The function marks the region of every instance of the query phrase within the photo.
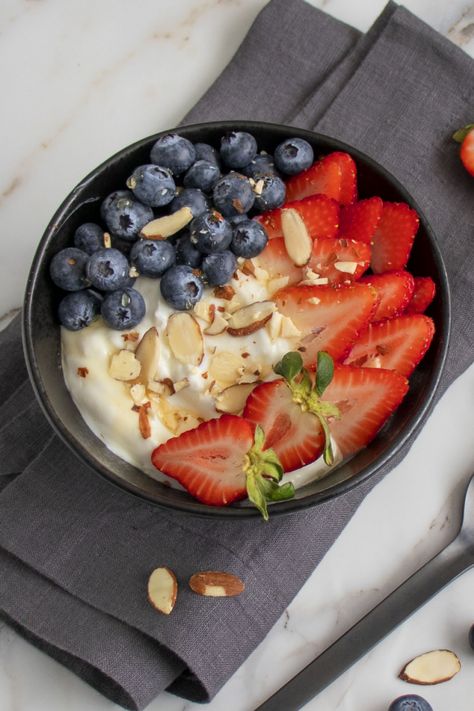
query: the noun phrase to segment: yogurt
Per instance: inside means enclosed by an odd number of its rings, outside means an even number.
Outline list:
[[[118,456],[154,478],[180,488],[178,483],[157,471],[151,462],[151,454],[154,448],[176,435],[163,413],[163,398],[150,398],[151,406],[147,411],[152,435],[145,440],[140,434],[136,408],[130,394],[130,385],[111,377],[109,369],[112,356],[122,349],[134,346],[126,340],[126,333],[110,329],[100,318],[90,326],[80,331],[61,330],[62,364],[65,381],[73,399],[84,420],[97,437]],[[198,422],[220,416],[216,407],[216,390],[211,388],[213,361],[218,353],[229,354],[227,358],[243,355],[242,362],[248,374],[259,372],[261,379],[269,380],[275,377],[271,367],[287,352],[295,349],[295,338],[275,337],[266,326],[247,336],[230,336],[224,332],[214,336],[204,336],[204,357],[198,366],[183,365],[175,358],[166,335],[167,320],[174,311],[161,297],[159,281],[139,276],[134,286],[142,295],[146,304],[146,316],[134,330],[140,339],[147,330],[153,326],[157,329],[160,341],[159,381],[185,382],[187,386],[166,398],[167,412],[178,412],[185,417],[189,427],[196,426]],[[243,306],[268,299],[271,295],[265,282],[238,271],[239,279],[230,281],[239,303]],[[321,459],[285,476],[285,480],[291,480],[297,488],[326,475],[330,469]],[[215,297],[212,289],[205,289],[202,300],[222,310],[227,301]],[[209,324],[202,318],[195,316],[203,332]],[[342,459],[333,441],[336,463]],[[241,378],[246,379],[245,371]]]

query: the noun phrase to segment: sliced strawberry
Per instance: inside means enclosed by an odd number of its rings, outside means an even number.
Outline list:
[[[323,450],[324,438],[321,426],[316,416],[303,411],[301,407],[293,401],[291,393],[284,380],[275,380],[260,384],[249,395],[244,411],[244,417],[254,424],[260,424],[265,433],[265,448],[271,447],[276,453],[285,471],[291,471],[311,462],[320,456]]]
[[[337,239],[316,239],[313,244],[312,254],[308,263],[309,267],[322,278],[327,278],[329,284],[346,284],[357,280],[368,268],[370,264],[371,250],[370,245],[362,242],[341,238]]]
[[[376,229],[380,221],[383,208],[383,202],[381,198],[377,197],[372,197],[342,207],[340,215],[340,220],[339,235],[347,239],[353,239],[371,244]]]
[[[287,182],[287,200],[295,200],[304,198],[311,195],[324,194],[344,204],[352,203],[356,198],[357,193],[356,176],[356,166],[350,154],[339,152],[333,152],[316,161],[310,168],[290,178]]]
[[[434,281],[429,277],[414,277],[414,290],[413,295],[405,311],[406,314],[424,313],[433,300],[436,292],[436,287]]]
[[[277,292],[273,298],[280,313],[290,318],[302,334],[299,343],[299,348],[305,365],[316,363],[317,351],[324,350],[336,360],[343,359],[360,332],[369,321],[376,303],[376,293],[371,287],[356,283],[350,286],[343,286],[336,289],[330,286],[297,286],[287,287]]]
[[[365,367],[378,367],[395,370],[406,377],[408,377],[425,354],[432,340],[435,330],[433,320],[421,314],[403,315],[393,319],[370,324],[360,335],[344,363]]]
[[[288,276],[289,280],[288,285],[292,285],[297,283],[303,279],[303,272],[302,267],[295,266],[288,255],[283,238],[279,237],[268,241],[264,249],[258,256],[253,258],[252,263],[268,272],[270,278],[275,278],[283,276]]]
[[[460,157],[463,164],[466,170],[472,175],[474,175],[474,128],[471,129],[466,135],[461,145],[460,152]]]
[[[388,272],[384,274],[372,275],[363,277],[360,282],[370,285],[376,290],[378,301],[376,310],[372,317],[372,321],[377,321],[397,316],[402,313],[410,302],[413,294],[415,281],[413,277],[409,272],[403,271],[396,272]]]
[[[194,498],[208,505],[225,505],[247,496],[246,481],[243,465],[245,456],[253,445],[253,428],[245,419],[232,415],[223,415],[219,418],[204,422],[197,427],[169,440],[155,449],[152,454],[152,462],[156,468],[179,482]]]
[[[339,206],[336,201],[323,195],[315,195],[304,199],[286,203],[281,207],[267,212],[254,218],[263,225],[268,235],[269,239],[278,238],[283,236],[281,224],[281,213],[283,209],[295,209],[299,214],[303,220],[310,236],[313,238],[330,238],[335,237],[339,226]]]
[[[408,389],[408,383],[405,377],[393,371],[373,368],[358,368],[345,365],[336,365],[332,381],[323,394],[322,400],[336,404],[340,412],[340,418],[332,420],[329,425],[331,434],[345,458],[366,446],[375,436],[387,419],[399,405]]]
[[[419,224],[418,214],[405,203],[398,203],[384,202],[381,219],[373,237],[372,256],[371,266],[374,273],[380,273],[404,269],[408,261],[412,246]]]

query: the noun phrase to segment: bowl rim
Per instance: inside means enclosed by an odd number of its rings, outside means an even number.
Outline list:
[[[192,499],[174,503],[160,501],[134,484],[120,477],[93,457],[88,450],[79,443],[72,432],[64,426],[51,401],[42,379],[40,367],[36,355],[32,328],[33,316],[33,296],[43,264],[45,251],[57,226],[67,217],[77,193],[83,189],[114,161],[131,152],[139,149],[170,132],[210,130],[284,131],[289,135],[294,134],[320,144],[324,151],[344,151],[382,175],[417,213],[426,233],[439,274],[439,292],[441,299],[441,322],[436,326],[444,335],[437,358],[430,376],[430,384],[421,405],[384,453],[375,461],[365,466],[354,476],[336,484],[329,489],[314,493],[302,498],[283,501],[270,508],[272,517],[304,511],[348,492],[379,472],[402,448],[414,433],[420,430],[429,413],[446,362],[451,330],[451,301],[448,277],[442,254],[432,227],[417,202],[395,176],[382,165],[363,152],[332,136],[309,130],[283,124],[259,121],[228,120],[196,123],[180,126],[150,135],[124,147],[106,159],[84,177],[65,197],[46,227],[34,255],[27,280],[22,311],[22,334],[24,354],[30,380],[36,397],[47,419],[61,439],[81,461],[107,481],[124,491],[167,511],[171,510],[199,517],[230,520],[252,519],[261,516],[255,507],[221,507],[209,506]]]

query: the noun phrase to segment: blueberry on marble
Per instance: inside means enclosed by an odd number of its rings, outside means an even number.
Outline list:
[[[191,241],[189,231],[177,238],[176,245],[176,263],[186,265],[192,268],[199,268],[202,260],[202,254]]]
[[[303,139],[294,137],[287,139],[278,145],[274,153],[274,158],[275,164],[278,170],[287,175],[294,175],[308,168],[312,165],[314,158],[314,153],[310,144]]]
[[[258,255],[266,246],[268,239],[267,233],[262,225],[254,220],[247,220],[239,224],[234,228],[232,241],[230,247],[234,254],[239,257],[249,259]]]
[[[279,207],[284,204],[286,193],[286,188],[285,184],[280,177],[273,175],[263,175],[257,179],[254,188],[255,197],[254,208],[261,213]]]
[[[112,234],[127,240],[133,241],[137,238],[140,231],[147,223],[154,219],[154,214],[152,208],[138,201],[134,196],[132,192],[126,191],[117,191],[106,198],[103,205],[103,217],[106,223],[108,229]]]
[[[76,229],[73,240],[74,246],[90,255],[99,249],[104,247],[104,230],[100,225],[93,223],[84,223]]]
[[[115,330],[125,330],[135,327],[143,318],[145,314],[146,308],[145,302],[141,294],[136,290],[132,288],[122,288],[107,294],[103,301],[101,308],[101,315],[108,326]]]
[[[174,133],[169,133],[159,138],[155,143],[151,150],[151,162],[163,167],[170,169],[175,176],[180,175],[190,168],[196,159],[196,152],[192,143],[187,139]]]
[[[220,286],[225,284],[229,281],[236,270],[237,266],[237,260],[235,255],[228,249],[223,251],[209,254],[204,257],[202,263],[202,269],[205,280],[209,286]]]
[[[212,146],[203,142],[194,144],[196,155],[196,160],[206,160],[213,163],[220,169],[221,167],[221,163],[218,151]]]
[[[129,264],[127,259],[119,250],[112,248],[104,248],[95,252],[89,259],[86,268],[86,274],[91,284],[96,288],[102,291],[114,291],[122,287],[126,286],[129,278]]]
[[[78,291],[89,285],[86,274],[86,266],[90,256],[84,251],[74,247],[69,247],[62,250],[55,255],[51,261],[50,266],[50,275],[53,282],[57,286],[66,291]]]
[[[58,308],[58,315],[61,325],[67,329],[73,331],[77,331],[89,326],[99,313],[100,307],[100,302],[90,294],[88,290],[83,290],[67,294],[61,301]]]
[[[392,702],[388,710],[389,711],[433,711],[432,706],[421,696],[414,694],[410,694],[399,697]]]
[[[170,205],[170,212],[172,213],[184,207],[189,207],[194,217],[196,217],[207,211],[209,206],[208,200],[202,190],[195,188],[185,188],[180,191],[173,200]]]
[[[236,172],[231,172],[219,179],[214,188],[213,193],[213,199],[215,207],[226,217],[243,214],[249,211],[254,204],[255,196],[248,178]]]
[[[241,131],[230,131],[221,138],[220,153],[222,159],[226,166],[232,169],[239,169],[249,164],[253,159],[257,152],[257,144],[256,140],[250,133]]]
[[[163,276],[160,281],[160,287],[161,293],[166,302],[174,308],[178,310],[190,310],[200,299],[203,292],[203,283],[199,276],[196,275],[191,267],[184,265],[176,265],[168,270]]]
[[[215,163],[205,160],[197,160],[189,169],[184,176],[183,181],[184,186],[188,188],[198,188],[205,192],[211,191],[219,178],[222,176],[219,168]]]
[[[264,175],[277,175],[277,172],[274,161],[273,156],[263,151],[261,153],[257,154],[249,164],[240,169],[241,173],[255,180]]]
[[[217,211],[213,210],[193,219],[190,225],[190,238],[191,242],[200,253],[207,254],[222,251],[228,248],[232,239],[232,228],[228,221]]]
[[[176,186],[171,171],[167,168],[152,164],[148,164],[137,167],[127,181],[127,185],[132,191],[137,199],[146,205],[153,207],[161,207],[170,203],[175,196],[176,192]]]
[[[135,242],[130,253],[130,262],[138,271],[141,275],[152,278],[160,277],[168,269],[174,264],[176,255],[175,248],[172,243],[166,240],[148,240],[145,239]]]

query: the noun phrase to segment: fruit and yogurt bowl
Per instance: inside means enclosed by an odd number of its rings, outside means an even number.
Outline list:
[[[44,236],[33,265],[27,291],[25,315],[25,345],[32,378],[41,402],[57,430],[95,470],[131,491],[163,505],[197,513],[240,517],[299,509],[340,493],[371,475],[394,454],[426,413],[444,362],[449,324],[449,299],[444,268],[431,231],[408,193],[378,166],[354,150],[328,138],[292,128],[246,122],[210,124],[184,128],[146,139],[114,156],[82,182],[61,207]]]

